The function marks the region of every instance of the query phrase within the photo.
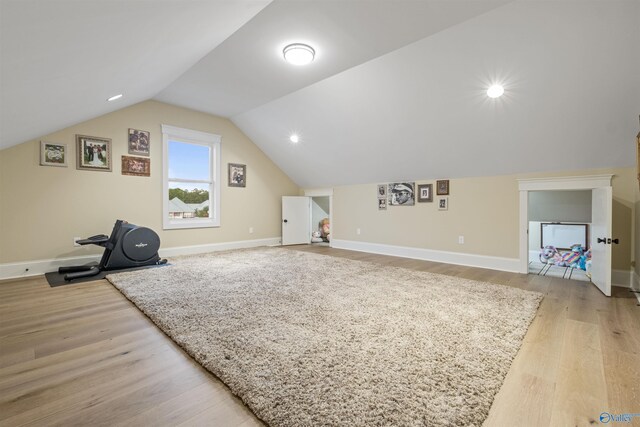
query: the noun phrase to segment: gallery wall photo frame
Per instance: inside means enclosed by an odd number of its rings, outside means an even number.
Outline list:
[[[387,185],[385,184],[381,184],[377,186],[377,194],[378,198],[386,198],[387,196]]]
[[[122,155],[121,171],[122,175],[150,177],[150,158],[140,157],[126,156]]]
[[[442,198],[438,198],[438,210],[440,210],[444,211],[448,210],[448,197],[440,197]]]
[[[450,193],[450,187],[449,180],[437,180],[436,183],[436,195],[449,195]]]
[[[150,156],[150,132],[146,131],[129,128],[128,131],[128,153],[133,155],[142,156]]]
[[[390,183],[388,186],[388,206],[415,206],[415,182],[397,182],[395,183]]]
[[[105,138],[82,135],[76,135],[77,164],[76,168],[80,170],[86,170],[112,172],[112,156],[111,139]]]
[[[427,202],[433,202],[433,184],[419,184],[418,187],[418,202],[422,203]]]
[[[228,187],[246,187],[246,165],[242,164],[228,163]]]
[[[385,198],[379,198],[378,201],[378,210],[387,210],[387,199]]]
[[[55,143],[54,142],[40,141],[40,165],[45,166],[68,167],[68,151],[67,144]]]

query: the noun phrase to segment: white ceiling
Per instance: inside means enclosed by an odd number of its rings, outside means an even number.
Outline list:
[[[633,138],[637,132],[640,109],[639,0],[518,0],[467,0],[273,1],[218,1],[1,0],[1,147],[10,146],[140,101],[152,98],[230,118],[302,188],[371,182],[505,174],[517,172],[631,166],[635,161]],[[292,41],[310,42],[317,50],[316,60],[307,67],[288,66],[281,58],[281,47]],[[491,100],[483,93],[493,81],[502,81],[507,92],[501,99]],[[295,146],[287,140],[291,132],[299,132],[302,141]],[[123,91],[124,99],[106,104],[105,98]]]
[[[368,0],[364,1],[342,0],[303,1],[297,0],[276,0],[154,98],[158,100],[226,117],[230,117],[256,107],[430,35],[508,2],[512,0],[458,0],[454,1],[430,0]],[[294,42],[309,43],[317,52],[312,67],[295,67],[285,62],[282,53],[283,47]]]
[[[268,4],[269,0],[204,1],[200,0],[180,1],[137,0],[133,1],[90,0],[0,0],[0,148],[11,146],[151,98],[237,30]],[[121,100],[107,104],[106,99],[121,92],[125,95]]]

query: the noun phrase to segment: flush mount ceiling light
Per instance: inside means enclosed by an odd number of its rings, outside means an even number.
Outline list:
[[[311,47],[305,44],[295,43],[286,46],[283,50],[283,54],[286,61],[293,65],[306,65],[313,61],[315,54],[315,50]]]
[[[107,99],[108,102],[109,100],[109,102],[117,100],[123,97],[123,94],[119,94],[114,96],[113,96]]]
[[[491,98],[497,98],[504,94],[504,87],[498,84],[495,84],[490,87],[487,91],[487,95]]]
[[[296,134],[292,134],[289,139],[293,143],[298,143],[299,141],[299,136]]]

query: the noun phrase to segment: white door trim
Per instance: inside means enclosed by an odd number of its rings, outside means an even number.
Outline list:
[[[590,189],[606,187],[611,187],[611,182],[614,174],[603,174],[601,175],[592,175],[561,177],[525,179],[518,179],[519,191],[519,205],[520,209],[519,216],[519,245],[520,273],[524,274],[528,273],[528,191],[561,190],[573,190]]]

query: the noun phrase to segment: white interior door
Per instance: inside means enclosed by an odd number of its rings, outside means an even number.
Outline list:
[[[591,238],[592,255],[591,280],[606,296],[611,296],[611,256],[612,252],[611,248],[612,228],[612,187],[605,187],[603,188],[597,188],[592,190],[592,215]],[[598,239],[604,239],[604,242],[598,242]]]
[[[311,238],[310,231],[311,212],[310,209],[311,198],[304,196],[282,196],[282,245],[308,244]]]

